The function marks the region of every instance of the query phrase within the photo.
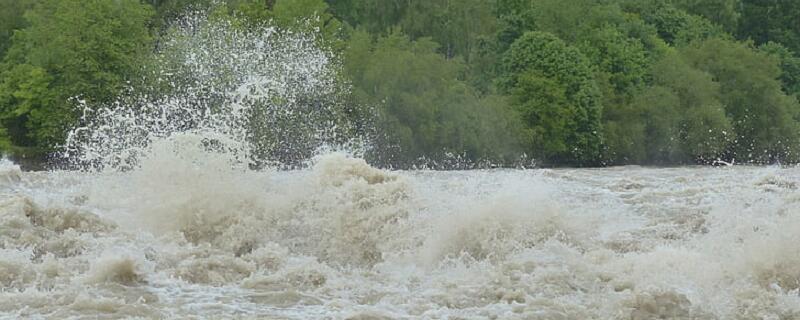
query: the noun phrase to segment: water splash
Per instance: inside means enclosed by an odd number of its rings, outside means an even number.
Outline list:
[[[338,107],[324,95],[336,94],[334,62],[308,38],[266,27],[255,33],[242,33],[226,23],[192,15],[177,28],[160,50],[159,87],[133,90],[113,105],[87,112],[84,126],[72,132],[66,151],[79,167],[101,172],[23,172],[9,161],[0,162],[0,318],[275,318],[390,319],[394,318],[587,319],[800,319],[800,235],[799,169],[746,167],[645,169],[636,167],[572,170],[385,171],[371,167],[364,160],[336,153],[311,157],[309,168],[298,170],[249,170],[252,165],[282,160],[280,152],[304,155],[332,137],[332,124],[315,120]],[[309,119],[307,145],[280,145],[282,123]],[[275,136],[252,131],[253,120],[276,125],[261,127]],[[270,65],[304,58],[310,65]]]
[[[226,154],[232,166],[296,165],[311,157],[316,149],[326,145],[339,145],[351,140],[351,127],[342,114],[347,108],[339,101],[345,87],[337,82],[338,66],[331,54],[322,48],[314,34],[289,31],[266,25],[259,27],[238,28],[229,19],[213,18],[202,12],[195,12],[179,20],[160,44],[151,73],[140,87],[131,87],[115,103],[97,108],[84,105],[83,125],[69,132],[64,154],[73,166],[85,169],[129,170],[138,166],[144,157],[152,156],[153,147],[158,140],[169,139],[186,143],[187,139],[173,138],[177,135],[196,136],[195,143],[201,143],[208,153]]]

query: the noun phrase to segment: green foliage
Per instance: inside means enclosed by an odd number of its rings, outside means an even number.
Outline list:
[[[331,45],[336,48],[340,48],[345,44],[336,42],[342,28],[342,23],[336,20],[329,11],[328,5],[322,0],[279,0],[275,2],[272,12],[277,25],[292,29],[301,29],[307,32],[317,32]]]
[[[545,76],[540,75],[535,70],[519,76],[515,85],[511,90],[513,102],[517,109],[523,122],[526,124],[525,133],[526,142],[532,150],[535,157],[545,160],[554,161],[559,157],[564,157],[570,153],[570,141],[576,125],[572,120],[577,116],[577,110],[569,102],[566,96],[566,89],[564,85]]]
[[[714,24],[722,27],[727,32],[734,32],[737,28],[741,14],[739,10],[742,4],[742,0],[671,0],[670,2],[676,7],[684,10],[689,13],[702,17]]]
[[[553,34],[542,32],[528,32],[514,42],[504,58],[504,70],[506,77],[502,79],[502,87],[511,95],[515,105],[522,112],[527,128],[532,132],[531,147],[535,156],[539,156],[552,163],[567,163],[579,165],[587,165],[597,161],[602,143],[601,124],[601,108],[599,91],[594,81],[591,67],[587,58],[576,48],[568,45]]]
[[[745,44],[721,39],[710,39],[686,48],[681,52],[693,66],[710,74],[720,83],[721,100],[725,107],[726,112],[732,120],[736,136],[730,152],[731,156],[743,161],[751,161],[761,163],[768,163],[776,160],[795,161],[798,154],[800,127],[797,122],[800,109],[797,99],[786,95],[782,90],[782,83],[778,79],[782,74],[776,59]]]
[[[710,74],[693,68],[684,58],[676,53],[667,56],[653,67],[654,84],[669,89],[681,102],[673,107],[677,109],[678,118],[674,121],[679,125],[671,131],[676,133],[670,136],[678,141],[679,150],[670,150],[670,160],[684,162],[705,162],[712,161],[721,156],[726,149],[731,129],[729,120],[725,112],[720,96],[720,86]]]
[[[134,0],[97,0],[93,1],[73,0],[41,0],[24,15],[30,26],[15,33],[12,44],[4,61],[0,86],[1,115],[10,139],[15,145],[45,148],[52,147],[62,141],[65,130],[71,126],[78,112],[70,98],[80,96],[89,103],[111,100],[136,71],[141,63],[140,58],[147,52],[151,39],[147,24],[153,13],[151,8]]]
[[[352,110],[348,115],[362,122],[375,110],[379,153],[372,159],[390,165],[407,167],[421,158],[440,162],[453,153],[468,161],[489,160],[507,164],[523,150],[546,164],[562,165],[707,163],[719,159],[760,162],[797,161],[800,153],[800,41],[800,2],[770,0],[410,0],[0,0],[0,150],[19,152],[42,150],[59,143],[78,115],[75,96],[89,104],[108,102],[151,64],[164,63],[150,54],[173,20],[190,11],[209,11],[212,18],[230,20],[234,26],[248,29],[268,22],[284,30],[318,34],[317,40],[342,61],[341,79],[352,85]]]
[[[527,4],[520,2],[514,2],[518,5],[504,9],[509,13],[499,18],[503,23],[497,35],[497,48],[503,52],[518,38],[525,32],[537,30],[552,33],[569,44],[577,47],[598,67],[597,71],[607,74],[599,76],[609,78],[618,93],[640,85],[646,80],[643,76],[649,64],[664,54],[666,47],[663,40],[659,39],[655,28],[645,23],[639,16],[625,12],[620,4],[586,0],[569,0],[565,1],[542,0]]]
[[[386,1],[364,0],[329,0],[330,5],[334,15],[344,22],[354,27],[358,27],[370,34],[381,35],[385,35],[398,25],[400,21],[407,12],[409,1]]]
[[[670,53],[654,65],[651,71],[654,85],[643,89],[635,95],[629,104],[610,109],[606,115],[606,128],[610,152],[608,156],[610,163],[679,163],[710,162],[716,160],[725,152],[731,131],[730,124],[719,98],[719,86],[709,74],[692,68],[676,53]]]
[[[759,47],[760,50],[778,59],[781,69],[781,74],[780,79],[782,82],[784,92],[789,95],[800,96],[800,57],[781,44],[773,42],[769,42]]]
[[[800,1],[782,0],[741,0],[742,4],[742,16],[740,20],[738,31],[738,36],[743,39],[751,39],[758,45],[771,41],[779,43],[785,46],[794,52],[800,52],[800,25],[797,18],[800,17]]]
[[[660,38],[672,45],[684,45],[696,40],[702,40],[711,37],[721,37],[725,35],[725,32],[721,26],[715,24],[704,17],[692,14],[669,2],[661,0],[647,0],[641,1],[635,0],[631,0],[624,3],[625,9],[641,16],[644,21],[655,27]],[[690,0],[674,1],[679,2],[689,3]]]
[[[371,34],[386,35],[392,31],[394,27],[398,27],[413,40],[424,37],[429,37],[440,45],[438,50],[448,58],[459,56],[469,61],[481,37],[491,35],[494,31],[496,20],[492,11],[492,1],[480,0],[463,0],[459,1],[447,0],[412,1],[379,1],[347,0],[345,1],[330,1],[334,13],[344,21],[352,26],[366,31]]]
[[[24,12],[32,7],[34,1],[30,0],[0,0],[0,62],[10,46],[12,37],[15,31],[23,28],[26,26],[26,22],[23,16]]]
[[[354,87],[354,93],[360,103],[379,107],[379,126],[387,135],[379,145],[388,148],[398,146],[401,152],[387,152],[380,161],[394,165],[402,165],[412,163],[423,157],[436,161],[446,160],[446,154],[466,155],[470,159],[494,160],[512,156],[515,145],[514,120],[507,112],[501,99],[495,98],[479,98],[465,82],[458,80],[458,74],[463,73],[464,65],[457,61],[447,60],[437,52],[439,45],[426,37],[413,41],[397,30],[384,37],[380,37],[374,41],[365,31],[356,31],[351,37],[345,58],[345,70],[351,77]]]
[[[612,107],[606,109],[604,125],[608,150],[605,156],[607,163],[612,164],[672,163],[680,163],[686,160],[680,149],[680,144],[677,138],[680,126],[680,114],[678,110],[681,103],[680,99],[671,89],[658,86],[644,88],[634,97],[630,103]]]
[[[214,0],[144,0],[143,2],[151,5],[155,10],[155,16],[152,22],[152,26],[155,31],[160,32],[165,31],[171,21],[184,15],[191,10],[207,10],[212,7],[215,2]]]
[[[65,103],[58,104],[56,93],[49,88],[53,78],[44,69],[27,64],[19,64],[3,73],[4,78],[0,86],[0,103],[3,107],[2,112],[2,120],[10,141],[16,145],[24,147],[35,147],[36,137],[47,137],[59,133],[54,131],[60,127],[58,122],[66,119],[55,117],[48,117],[45,111],[50,107],[62,107]],[[29,129],[37,129],[33,135],[27,133]]]
[[[469,60],[480,38],[492,34],[495,29],[495,20],[492,12],[491,1],[481,0],[463,0],[459,1],[447,0],[433,0],[429,1],[418,1],[409,6],[408,12],[400,22],[402,29],[413,39],[424,37],[430,37],[441,45],[440,51],[448,58],[459,56]]]
[[[210,18],[224,20],[239,28],[245,29],[250,28],[257,28],[266,25],[277,27],[282,30],[307,34],[316,36],[317,43],[335,52],[340,52],[344,46],[343,38],[344,30],[340,21],[334,18],[327,3],[323,0],[227,0],[210,4]]]
[[[334,19],[329,10],[328,4],[322,0],[273,0],[269,1],[259,0],[232,0],[227,6],[238,15],[245,17],[250,21],[258,23],[270,20],[276,25],[284,28],[307,31],[319,31],[322,35],[331,36],[337,33],[341,25],[339,21]]]
[[[607,12],[603,12],[607,7],[597,5],[595,0],[538,0],[533,2],[531,6],[526,9],[526,15],[535,30],[549,32],[570,43],[574,43],[578,41],[582,35],[589,33],[593,28],[598,27],[605,23],[603,17]]]
[[[582,46],[582,51],[592,59],[593,65],[597,66],[600,72],[607,73],[609,81],[617,93],[627,93],[645,84],[647,69],[650,63],[643,44],[637,39],[628,37],[612,26],[607,26],[596,31]]]

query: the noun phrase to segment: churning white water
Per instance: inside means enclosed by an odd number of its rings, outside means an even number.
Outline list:
[[[124,173],[22,172],[11,163],[3,163],[0,210],[0,318],[126,318],[411,319],[797,319],[800,315],[800,197],[798,168],[757,167],[648,169],[632,167],[589,170],[511,170],[448,172],[389,172],[370,167],[361,160],[334,153],[320,157],[310,169],[290,171],[238,171],[213,161],[199,163],[170,154],[148,160],[139,170]]]
[[[23,172],[11,162],[0,162],[0,318],[7,319],[250,319],[799,319],[800,311],[800,168],[762,167],[709,167],[458,171],[389,171],[372,168],[362,158],[322,151],[302,169],[278,171],[272,163],[303,160],[320,147],[352,143],[347,124],[331,122],[341,106],[336,101],[335,64],[313,39],[268,28],[244,32],[197,17],[188,19],[162,47],[161,91],[134,91],[114,105],[88,112],[83,126],[73,131],[64,153],[80,171]]]

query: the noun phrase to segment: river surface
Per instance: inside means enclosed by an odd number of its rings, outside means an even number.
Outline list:
[[[453,172],[377,170],[359,159],[333,154],[318,158],[310,169],[291,171],[231,170],[212,162],[163,161],[144,163],[140,169],[122,173],[22,172],[10,162],[0,164],[0,319],[179,319],[759,319],[800,319],[800,169],[775,167],[709,167],[459,171]]]

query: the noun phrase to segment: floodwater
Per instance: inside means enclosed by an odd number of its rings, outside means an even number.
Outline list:
[[[221,162],[172,155],[147,159],[138,169],[125,172],[23,172],[7,160],[0,165],[0,318],[7,319],[160,319],[792,319],[800,319],[800,169],[776,167],[713,167],[458,171],[389,171],[372,168],[362,160],[338,154],[319,156],[308,170],[235,170]]]
[[[314,37],[268,28],[246,31],[196,16],[184,19],[157,57],[165,65],[157,77],[169,92],[156,96],[133,90],[111,106],[87,108],[80,126],[69,133],[63,155],[84,171],[21,172],[12,162],[0,161],[0,319],[625,319],[756,319],[781,320],[800,318],[800,167],[714,167],[458,171],[390,171],[373,168],[357,157],[317,150],[323,145],[360,145],[358,137],[345,136],[359,126],[331,123],[343,109],[333,56],[315,45]],[[312,152],[319,155],[303,170],[252,170],[250,160],[288,153],[304,160]]]

